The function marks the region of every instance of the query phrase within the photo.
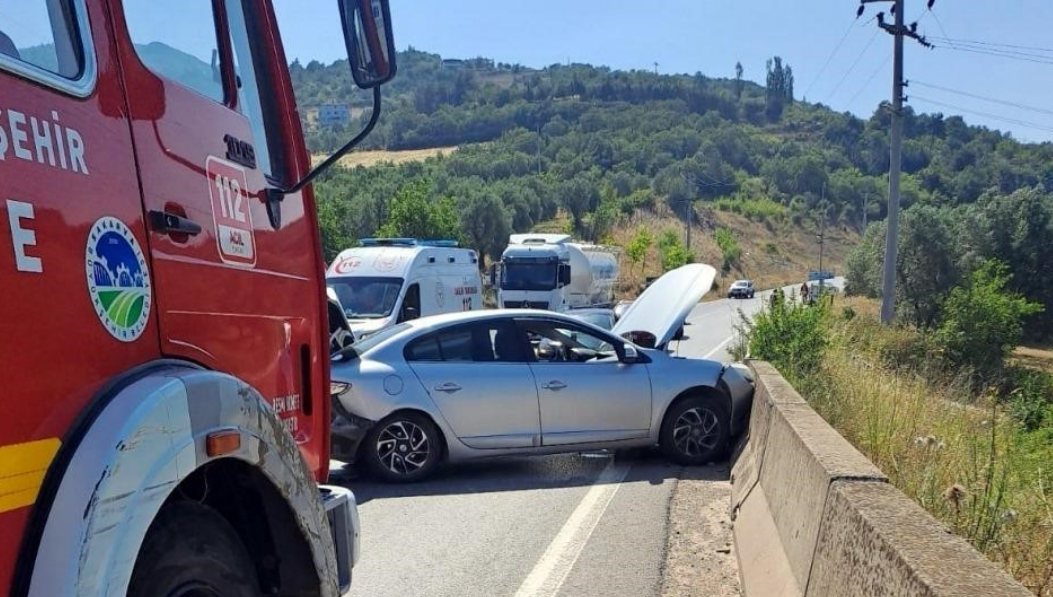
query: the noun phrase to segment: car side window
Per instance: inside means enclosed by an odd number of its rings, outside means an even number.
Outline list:
[[[410,343],[404,351],[405,358],[409,361],[487,362],[524,362],[527,356],[518,329],[509,322],[498,321],[455,326],[429,334]]]
[[[124,0],[123,5],[128,30],[138,56],[145,66],[156,74],[180,84],[220,103],[226,99],[220,62],[218,35],[212,0],[188,0],[181,2],[158,2],[154,0]]]
[[[17,72],[26,64],[70,80],[76,80],[84,73],[87,50],[80,34],[78,21],[83,22],[85,8],[80,0],[55,1],[33,0],[0,3],[0,63]]]
[[[607,337],[598,335],[583,328],[562,322],[539,320],[521,320],[520,325],[529,337],[534,359],[540,362],[570,362],[574,363],[597,362],[596,358],[614,350]]]

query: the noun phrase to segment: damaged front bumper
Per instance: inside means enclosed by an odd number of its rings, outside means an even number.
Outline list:
[[[331,419],[331,458],[343,461],[347,463],[354,463],[360,443],[376,422],[351,414],[340,402],[335,394],[332,398]]]

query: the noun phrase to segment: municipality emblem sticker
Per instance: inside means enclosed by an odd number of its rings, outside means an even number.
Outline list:
[[[149,319],[151,307],[151,289],[150,276],[143,252],[132,232],[122,221],[112,217],[102,217],[94,223],[89,232],[85,255],[87,283],[91,301],[101,323],[114,338],[123,342],[132,342],[141,336]]]

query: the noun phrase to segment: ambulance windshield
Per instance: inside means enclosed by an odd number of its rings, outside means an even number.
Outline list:
[[[348,319],[374,319],[387,317],[391,314],[396,304],[403,282],[403,278],[373,277],[336,277],[327,279],[328,286],[333,289]]]

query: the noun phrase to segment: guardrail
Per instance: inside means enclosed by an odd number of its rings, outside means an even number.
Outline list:
[[[907,496],[889,484],[886,476],[816,413],[787,381],[768,362],[749,362],[755,376],[756,388],[747,442],[732,468],[732,511],[736,551],[745,597],[919,597],[1027,597],[1032,594],[960,538],[954,535]]]

